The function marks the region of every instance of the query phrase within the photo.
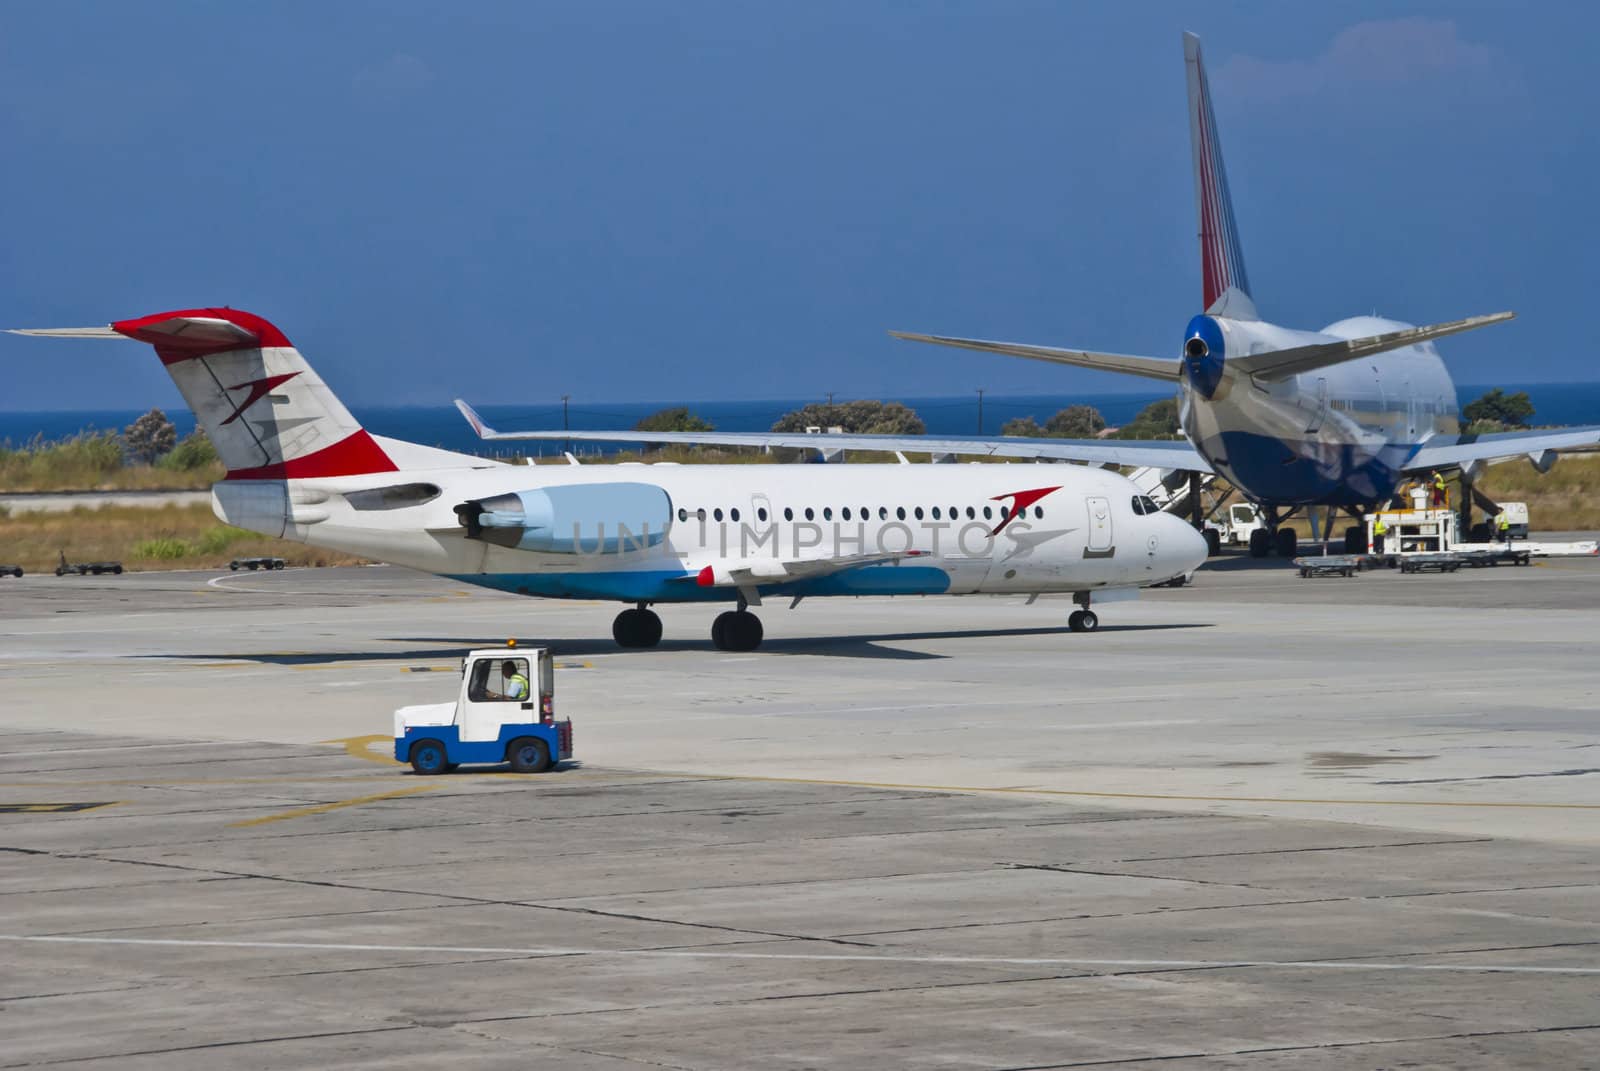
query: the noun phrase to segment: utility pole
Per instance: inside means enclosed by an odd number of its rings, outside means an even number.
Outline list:
[[[977,434],[981,437],[984,433],[983,400],[985,390],[979,387],[976,391],[978,398],[977,422],[978,426]]]
[[[831,407],[833,403],[835,392],[829,391],[827,394],[827,404]]]
[[[563,405],[563,432],[569,431],[568,406],[570,395],[564,394],[561,397]],[[564,440],[564,452],[570,453],[571,447],[570,440]]]

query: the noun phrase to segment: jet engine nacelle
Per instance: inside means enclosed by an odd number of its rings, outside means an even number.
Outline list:
[[[507,493],[460,504],[454,508],[470,538],[509,548],[549,553],[572,554],[618,553],[649,549],[663,542],[671,522],[671,500],[661,487],[645,483],[613,482],[548,487]]]

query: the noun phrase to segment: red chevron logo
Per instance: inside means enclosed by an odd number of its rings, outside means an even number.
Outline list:
[[[1047,495],[1060,489],[1060,485],[1021,491],[994,496],[990,501],[1012,500],[1011,506],[1006,512],[1005,518],[991,531],[991,536],[997,535],[1021,513]]]
[[[248,389],[250,393],[239,403],[230,416],[221,422],[223,426],[230,424],[239,418],[243,412],[280,385],[300,374],[298,371],[266,377],[227,388],[231,391]]]

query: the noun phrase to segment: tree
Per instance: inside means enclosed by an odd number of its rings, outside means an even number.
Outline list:
[[[173,424],[159,408],[154,408],[126,427],[123,437],[126,451],[135,461],[150,464],[162,455],[173,449],[177,441],[176,430]]]
[[[1178,404],[1176,399],[1163,399],[1147,406],[1128,424],[1117,431],[1116,437],[1120,439],[1171,439],[1176,437],[1180,428]]]
[[[1045,425],[1045,434],[1053,437],[1072,438],[1093,438],[1106,428],[1106,422],[1098,410],[1086,404],[1076,404],[1058,411]]]
[[[785,414],[771,427],[773,432],[804,432],[807,427],[840,427],[848,434],[922,435],[926,430],[925,424],[914,411],[900,403],[869,400],[858,400],[839,404],[813,404]]]
[[[1501,388],[1494,388],[1463,408],[1463,416],[1466,422],[1474,423],[1491,421],[1506,427],[1525,427],[1536,411],[1525,391],[1506,395]]]
[[[1013,418],[1002,426],[999,433],[1003,436],[1014,437],[1044,437],[1047,433],[1045,428],[1038,424],[1033,416]]]
[[[217,452],[203,428],[197,427],[191,434],[187,436],[159,461],[159,466],[164,469],[183,471],[190,471],[202,468],[218,461]]]
[[[685,407],[673,407],[663,409],[640,420],[635,426],[635,430],[654,432],[707,432],[715,430],[714,426]]]

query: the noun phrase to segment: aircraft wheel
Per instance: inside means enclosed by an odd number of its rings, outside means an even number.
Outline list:
[[[620,647],[634,649],[655,647],[662,637],[662,623],[658,615],[647,609],[632,608],[619,613],[613,623],[613,637]]]
[[[1344,540],[1344,549],[1346,554],[1358,554],[1365,553],[1367,549],[1365,528],[1361,526],[1350,526],[1345,529]]]
[[[1076,610],[1068,618],[1069,629],[1076,632],[1091,632],[1096,630],[1098,626],[1098,616],[1092,610]]]
[[[1272,534],[1264,529],[1256,529],[1250,533],[1249,542],[1249,550],[1251,558],[1264,558],[1268,556],[1271,550],[1272,542]]]
[[[1298,547],[1298,534],[1293,528],[1284,527],[1277,530],[1275,537],[1275,548],[1278,555],[1284,558],[1291,558],[1296,555]]]
[[[1208,550],[1208,555],[1213,557],[1219,555],[1221,551],[1221,540],[1219,532],[1214,529],[1204,529],[1204,536]]]
[[[538,773],[549,769],[552,764],[548,747],[541,739],[524,737],[514,740],[508,747],[507,757],[513,771],[520,773]]]
[[[425,739],[414,744],[410,753],[410,762],[415,772],[420,775],[435,775],[443,773],[448,764],[445,747],[439,740]]]
[[[747,611],[728,611],[718,615],[712,624],[712,643],[720,650],[739,652],[753,651],[759,647],[764,637],[764,630],[759,618]]]

